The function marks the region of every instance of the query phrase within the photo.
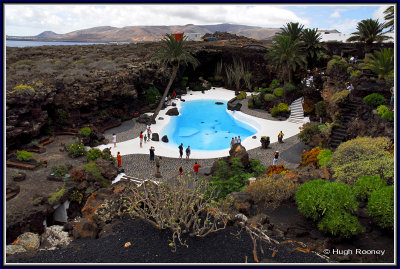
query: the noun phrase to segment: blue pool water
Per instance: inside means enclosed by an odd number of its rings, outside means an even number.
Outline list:
[[[193,150],[219,150],[229,148],[232,137],[240,136],[242,141],[246,138],[253,135],[258,132],[254,128],[242,122],[235,119],[226,111],[227,105],[225,101],[217,100],[197,100],[184,102],[180,110],[180,115],[172,117],[170,122],[163,131],[162,135],[167,135],[169,139],[169,143],[176,144],[177,148],[182,142],[185,149],[188,145]],[[214,102],[223,102],[223,105],[218,105]]]

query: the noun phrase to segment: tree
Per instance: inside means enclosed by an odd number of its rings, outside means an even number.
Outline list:
[[[388,7],[384,12],[385,16],[384,18],[387,22],[385,23],[384,28],[388,28],[389,26],[389,30],[387,31],[393,31],[394,29],[394,6],[390,6],[392,7]]]
[[[277,36],[288,36],[290,37],[292,41],[299,40],[302,34],[302,33],[304,26],[304,25],[298,23],[289,22],[291,23],[287,23],[286,26],[279,28],[283,31],[279,33],[278,32]]]
[[[373,55],[368,53],[362,65],[362,69],[368,69],[377,74],[379,78],[384,78],[386,79],[394,70],[394,53],[392,49],[390,48],[386,49],[385,47],[385,49],[378,51],[374,51]]]
[[[285,81],[292,83],[293,81],[293,72],[299,67],[306,66],[305,52],[302,47],[301,43],[298,39],[292,40],[291,36],[280,35],[275,38],[275,42],[271,50],[265,56],[266,59],[277,65],[277,67],[282,69],[283,76]]]
[[[347,39],[347,42],[357,41],[366,43],[365,44],[365,53],[369,52],[370,45],[374,42],[380,42],[389,39],[390,37],[384,35],[383,30],[385,27],[383,23],[379,23],[379,21],[377,20],[369,19],[365,19],[358,23],[357,28],[357,32],[352,33],[353,36]]]
[[[152,117],[152,121],[156,118],[163,105],[163,103],[176,76],[179,69],[180,64],[188,65],[190,63],[195,69],[199,63],[198,60],[185,50],[185,48],[187,37],[183,35],[183,36],[179,41],[171,34],[166,34],[161,41],[161,47],[154,56],[154,58],[164,64],[168,65],[168,64],[172,65],[172,73],[169,81],[166,87],[163,95],[158,106],[155,111]]]
[[[308,67],[312,66],[317,60],[319,55],[325,48],[321,42],[320,43],[321,38],[321,34],[320,33],[319,34],[317,29],[310,29],[306,28],[308,29],[304,29],[300,38],[300,39],[303,43],[305,50],[307,53],[307,63]]]

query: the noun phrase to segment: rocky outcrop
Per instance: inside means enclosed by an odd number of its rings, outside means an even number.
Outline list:
[[[164,135],[161,140],[163,141],[161,142],[168,143],[169,141],[169,140],[167,136],[168,135]]]
[[[250,194],[246,192],[234,192],[229,195],[229,196],[232,200],[232,203],[235,210],[239,212],[245,214],[243,215],[249,216],[250,214],[250,212],[253,202],[252,198]]]
[[[177,108],[176,107],[174,108],[169,109],[166,113],[166,115],[173,116],[178,116],[179,114],[179,112]]]
[[[38,234],[33,233],[29,232],[27,232],[22,234],[12,243],[15,245],[20,245],[24,247],[27,251],[31,251],[36,250],[39,248],[40,244],[40,239],[38,235]]]
[[[229,152],[228,163],[233,158],[239,158],[242,163],[244,167],[248,167],[250,163],[249,159],[249,155],[247,152],[245,147],[244,147],[240,144],[236,144],[232,146]]]
[[[57,225],[52,225],[54,226],[47,227],[44,232],[41,236],[41,243],[40,248],[47,248],[64,247],[70,244],[72,240],[71,239],[68,235],[68,232],[63,231],[63,226]]]

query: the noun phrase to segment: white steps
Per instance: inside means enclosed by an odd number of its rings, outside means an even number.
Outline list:
[[[289,118],[288,119],[289,122],[299,123],[303,123],[304,121],[304,113],[302,103],[303,105],[304,97],[303,97],[296,99],[290,106],[290,111],[291,113]]]

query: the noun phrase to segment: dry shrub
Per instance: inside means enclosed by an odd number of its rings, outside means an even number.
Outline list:
[[[288,172],[289,170],[284,167],[284,164],[280,164],[282,165],[271,165],[268,169],[266,174],[269,176],[279,174],[284,174]]]
[[[294,182],[290,179],[286,178],[282,176],[265,176],[258,179],[254,182],[246,187],[246,192],[250,193],[255,203],[263,203],[265,207],[270,209],[274,209],[278,207],[282,202],[291,198],[294,196],[300,184]]]
[[[75,168],[71,173],[71,178],[75,181],[80,182],[85,180],[86,176],[86,175],[84,170]]]
[[[311,150],[301,154],[301,164],[303,165],[307,165],[311,164],[312,166],[317,167],[318,163],[318,158],[317,158],[319,154],[322,150],[320,147],[316,147]]]
[[[303,104],[303,108],[305,113],[312,113],[314,111],[315,105],[314,101],[307,99],[309,100],[305,100]]]

